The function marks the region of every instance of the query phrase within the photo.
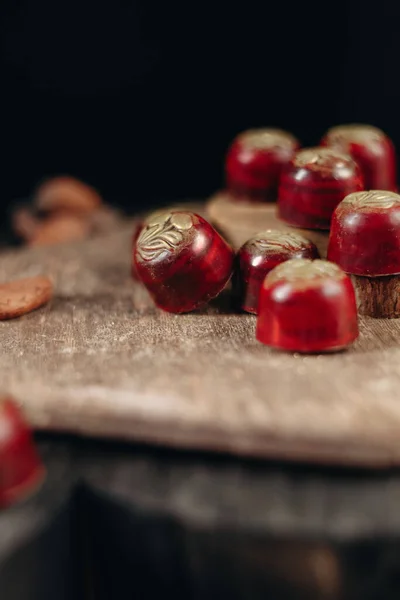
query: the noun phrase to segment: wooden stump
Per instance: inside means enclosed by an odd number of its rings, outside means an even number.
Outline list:
[[[307,230],[291,227],[279,219],[276,212],[276,204],[248,203],[235,200],[226,192],[220,192],[210,198],[206,206],[206,212],[208,217],[217,228],[235,248],[238,248],[256,233],[266,229],[275,229],[292,232],[296,231],[306,238],[315,243],[322,258],[326,257],[329,233],[324,231]]]
[[[367,277],[352,275],[351,277],[356,293],[359,314],[376,318],[396,318],[400,317],[400,275],[373,277]]]

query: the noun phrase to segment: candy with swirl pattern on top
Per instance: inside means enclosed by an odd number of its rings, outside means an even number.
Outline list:
[[[329,130],[321,141],[321,145],[330,147],[350,154],[360,167],[363,177],[365,189],[377,189],[397,191],[397,164],[395,148],[392,141],[384,132],[377,128],[369,125],[355,124],[337,126]]]
[[[345,348],[357,338],[358,334],[357,308],[354,290],[350,279],[337,265],[321,260],[294,259],[283,263],[270,272],[261,288],[256,332],[256,336],[259,341],[274,348],[288,351],[309,353],[326,352]]]
[[[283,170],[279,188],[278,203],[279,216],[290,225],[308,229],[329,229],[333,212],[338,204],[350,193],[363,190],[364,186],[360,170],[351,157],[330,148],[312,148],[299,151],[287,167]]]
[[[226,186],[228,191],[237,201],[264,202],[276,201],[279,179],[282,169],[293,156],[300,145],[297,139],[291,134],[280,129],[266,128],[245,131],[236,137],[228,151],[225,164],[226,180]]]
[[[190,215],[183,213],[161,213],[148,222],[146,224],[139,236],[136,243],[137,253],[140,260],[149,261],[156,259],[165,252],[175,252],[187,239],[186,232],[191,228],[193,223]]]
[[[353,275],[372,277],[400,274],[400,195],[393,192],[382,190],[372,190],[349,195],[338,206],[333,215],[328,247],[328,258],[341,266],[344,271]]]
[[[277,230],[267,230],[257,234],[247,241],[240,249],[237,254],[235,274],[235,295],[238,306],[248,312],[257,314],[260,288],[267,274],[279,264],[293,258],[319,258],[318,249],[313,243],[297,233],[288,232]]]
[[[151,295],[156,305],[166,311],[178,313],[187,312],[197,309],[219,294],[228,282],[232,274],[234,255],[233,250],[208,222],[197,214],[189,211],[174,211],[162,213],[147,221],[136,240],[133,251],[134,270]]]

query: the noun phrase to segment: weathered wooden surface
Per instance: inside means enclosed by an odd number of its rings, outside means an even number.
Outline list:
[[[303,356],[278,353],[259,344],[254,337],[255,317],[232,312],[227,293],[202,312],[177,316],[155,310],[145,290],[130,279],[130,243],[132,224],[126,224],[120,232],[74,245],[3,253],[0,268],[0,281],[42,273],[51,275],[55,283],[55,297],[50,305],[20,319],[1,323],[0,378],[4,392],[10,392],[22,402],[32,423],[39,428],[71,431],[94,436],[108,436],[190,448],[199,448],[265,457],[277,457],[301,460],[381,466],[400,462],[400,320],[361,319],[361,338],[348,352],[324,356]]]
[[[290,232],[294,231],[294,228],[279,220],[277,214],[277,205],[274,203],[249,203],[237,201],[226,192],[223,191],[216,194],[207,202],[206,209],[206,213],[209,218],[218,228],[223,233],[228,237],[233,245],[239,247],[244,243],[253,235],[258,232],[268,229],[277,229]],[[302,235],[315,243],[322,257],[326,256],[328,240],[329,236],[328,232],[315,230],[308,230],[297,228],[296,230]]]

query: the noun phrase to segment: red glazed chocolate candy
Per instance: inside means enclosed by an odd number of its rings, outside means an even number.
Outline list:
[[[376,189],[397,191],[396,156],[394,145],[388,136],[381,130],[369,125],[362,125],[352,124],[338,126],[329,130],[321,141],[322,145],[329,146],[337,150],[350,154],[358,164],[362,172],[365,189]]]
[[[237,266],[235,276],[235,286],[240,306],[244,310],[251,313],[257,314],[260,291],[261,286],[267,274],[280,263],[295,258],[305,258],[314,259],[319,257],[318,250],[313,243],[296,233],[273,230],[267,230],[257,234],[247,241],[240,249],[237,255]]]
[[[307,352],[321,352],[342,349],[354,341],[358,335],[357,309],[354,290],[350,279],[337,265],[321,260],[294,259],[283,263],[270,272],[266,278],[261,289],[257,325],[256,336],[259,341],[274,348],[290,351]]]
[[[348,195],[339,205],[333,216],[327,256],[352,276],[352,280],[356,290],[360,314],[378,318],[396,318],[400,316],[400,195],[389,191],[373,190]]]
[[[350,194],[339,204],[333,216],[328,249],[328,259],[338,264],[348,273],[367,276],[391,275],[400,273],[400,195],[393,192],[378,190],[373,190]]]
[[[316,147],[299,151],[283,171],[279,189],[279,216],[291,225],[311,229],[329,229],[332,215],[337,205],[350,193],[364,189],[360,170],[352,158],[333,149]]]
[[[138,276],[147,288],[157,306],[169,312],[179,313],[193,311],[220,293],[232,275],[234,256],[233,250],[204,218],[187,210],[160,213],[146,223],[142,229],[134,247],[134,259]]]
[[[276,200],[279,181],[282,168],[288,163],[300,145],[297,139],[289,133],[278,129],[267,128],[246,131],[238,136],[234,141],[228,152],[225,165],[227,189],[232,195],[242,200],[267,202]]]
[[[0,402],[0,507],[6,506],[24,497],[37,487],[44,475],[44,470],[36,451],[30,431],[16,405],[9,398],[2,398]]]

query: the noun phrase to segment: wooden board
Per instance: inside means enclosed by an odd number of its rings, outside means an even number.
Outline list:
[[[256,456],[372,466],[400,465],[400,321],[361,319],[361,339],[347,352],[323,356],[304,356],[279,353],[261,345],[254,339],[255,317],[232,312],[228,293],[224,294],[205,310],[185,315],[170,315],[155,309],[144,289],[130,279],[130,254],[132,223],[127,223],[119,232],[78,244],[3,253],[0,265],[0,281],[43,273],[51,275],[55,282],[56,296],[49,306],[17,320],[0,323],[0,380],[4,392],[9,392],[21,401],[29,418],[37,428],[68,431],[94,436],[106,436],[188,448],[204,449]]]
[[[268,229],[276,229],[284,231],[293,232],[294,230],[314,242],[320,253],[321,257],[326,257],[328,240],[328,232],[315,230],[295,229],[286,224],[278,219],[276,208],[276,204],[262,203],[249,203],[234,200],[225,192],[218,192],[207,202],[206,211],[208,217],[225,237],[229,238],[230,242],[237,248],[247,241],[251,236],[258,232]]]

